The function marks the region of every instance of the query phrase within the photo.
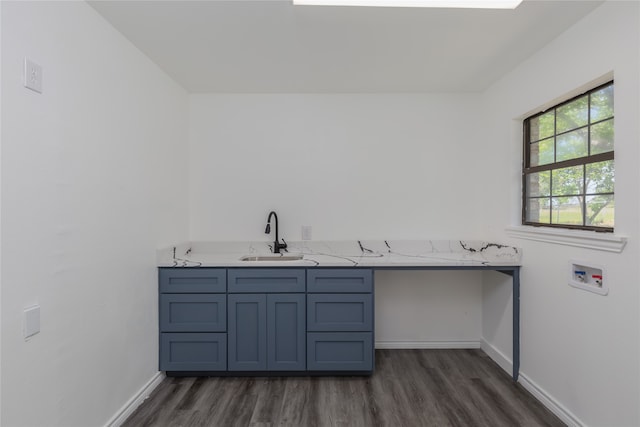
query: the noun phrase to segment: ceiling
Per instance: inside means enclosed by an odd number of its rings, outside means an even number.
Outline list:
[[[603,2],[575,0],[550,1],[527,0],[514,10],[333,7],[293,6],[290,0],[128,1],[90,1],[91,5],[127,38],[189,92],[258,93],[377,92],[459,92],[482,91],[518,64],[544,46]]]

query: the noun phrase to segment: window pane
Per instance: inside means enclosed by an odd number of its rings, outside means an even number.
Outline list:
[[[583,157],[588,155],[587,146],[588,136],[588,132],[586,128],[578,130],[561,135],[557,137],[557,148],[556,161],[560,161]]]
[[[612,159],[615,146],[614,96],[613,82],[604,85],[524,120],[526,139],[523,144],[525,150],[523,203],[524,207],[524,223],[547,224],[574,228],[601,228],[613,229],[613,223],[615,178],[614,173],[614,160],[600,161],[604,159]]]
[[[552,200],[552,217],[551,219],[553,224],[583,225],[582,206],[578,197],[554,197]]]
[[[612,159],[608,161],[594,163],[586,165],[586,176],[587,192],[588,194],[601,193],[614,193],[614,163]]]
[[[533,173],[528,175],[526,179],[526,191],[528,197],[549,196],[550,194],[550,178],[551,176],[550,171],[543,171],[545,172]]]
[[[554,134],[554,114],[553,110],[541,115],[530,120],[529,123],[530,137],[529,142],[537,141],[543,139],[550,137]]]
[[[614,147],[614,121],[612,119],[591,126],[591,155],[595,154],[612,151]]]
[[[602,120],[613,116],[613,106],[614,100],[613,85],[611,85],[591,94],[591,122]]]
[[[556,113],[556,132],[561,133],[578,127],[587,125],[588,121],[588,97],[584,96],[561,107],[557,108]]]
[[[598,195],[596,196],[588,196],[586,201],[587,205],[586,225],[606,227],[614,227],[614,199],[613,195]]]
[[[573,195],[578,195],[583,193],[583,165],[559,169],[552,171],[552,193],[554,196]]]
[[[530,166],[535,166],[547,164],[554,162],[554,142],[553,138],[549,138],[539,142],[530,144]]]
[[[550,202],[549,198],[533,198],[528,200],[526,214],[526,220],[530,222],[545,223],[550,223]]]

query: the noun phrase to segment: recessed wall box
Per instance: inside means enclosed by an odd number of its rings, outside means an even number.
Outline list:
[[[604,279],[606,275],[604,267],[587,262],[571,260],[569,263],[569,285],[576,288],[589,291],[601,295],[607,295],[609,290],[605,285]]]

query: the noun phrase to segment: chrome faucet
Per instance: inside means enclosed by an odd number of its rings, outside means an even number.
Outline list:
[[[284,243],[279,243],[278,230],[278,219],[277,215],[274,210],[269,213],[267,224],[265,230],[265,234],[269,234],[271,230],[271,216],[275,217],[275,240],[273,244],[273,253],[280,253],[281,248],[286,250],[287,246],[287,242],[282,239]]]

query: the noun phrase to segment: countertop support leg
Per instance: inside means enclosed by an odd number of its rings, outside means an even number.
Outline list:
[[[516,267],[513,272],[512,278],[513,282],[513,368],[512,375],[514,383],[518,381],[520,365],[520,267]]]
[[[512,310],[513,323],[512,332],[512,342],[513,346],[512,355],[512,377],[514,382],[517,382],[519,377],[520,361],[520,267],[519,266],[508,269],[498,269],[497,271],[512,277],[512,293],[513,297]]]

